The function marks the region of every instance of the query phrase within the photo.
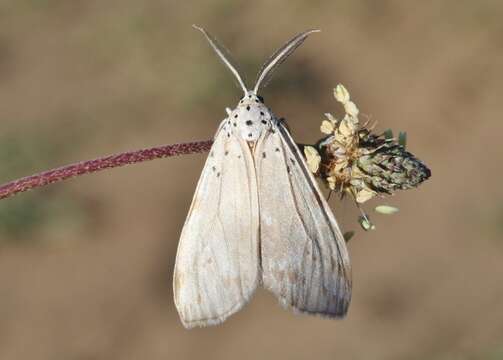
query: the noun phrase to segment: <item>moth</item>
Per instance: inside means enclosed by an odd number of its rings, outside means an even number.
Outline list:
[[[234,109],[226,109],[228,115],[220,124],[200,178],[179,241],[173,280],[175,303],[183,325],[187,328],[219,324],[238,311],[249,301],[258,286],[262,286],[276,295],[282,305],[299,313],[315,314],[331,318],[343,317],[347,312],[351,296],[351,272],[349,256],[342,233],[332,212],[283,120],[274,115],[258,94],[273,72],[310,34],[319,30],[308,30],[297,35],[276,51],[262,67],[253,90],[248,90],[242,78],[221,47],[211,35],[202,28],[194,26],[203,33],[213,49],[234,75],[245,94]]]

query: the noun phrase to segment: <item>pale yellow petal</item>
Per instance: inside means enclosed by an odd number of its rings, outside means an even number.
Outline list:
[[[305,146],[304,149],[304,153],[306,157],[306,161],[309,169],[312,173],[316,173],[318,171],[320,162],[321,162],[321,157],[318,152],[314,147],[310,146]]]
[[[338,143],[345,146],[346,141],[346,135],[344,135],[340,132],[340,128],[339,126],[339,130],[335,132],[334,136],[334,140]]]
[[[369,200],[375,196],[377,195],[377,193],[367,188],[364,188],[362,189],[356,193],[356,201],[359,203],[363,203]]]
[[[331,176],[326,179],[328,185],[331,190],[335,190],[336,180],[336,178],[332,176]]]
[[[355,117],[359,114],[359,110],[354,102],[350,101],[344,103],[345,112],[349,115],[353,117]]]
[[[334,124],[330,121],[324,120],[321,125],[320,129],[322,133],[327,134],[332,134],[334,130]]]
[[[346,118],[344,118],[341,122],[339,127],[338,130],[339,133],[346,138],[352,137],[355,133],[356,132],[356,128],[352,121]]]
[[[338,84],[334,90],[334,96],[337,101],[343,104],[347,103],[350,99],[350,97],[349,93],[345,87],[341,84]]]
[[[329,121],[333,123],[333,124],[337,124],[338,122],[338,121],[333,115],[329,113],[325,113],[325,115]]]
[[[335,172],[339,172],[341,171],[348,166],[348,164],[347,160],[342,160],[344,161],[336,162],[334,168],[333,166],[333,171]]]

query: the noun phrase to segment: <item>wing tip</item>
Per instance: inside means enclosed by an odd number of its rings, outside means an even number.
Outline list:
[[[217,325],[221,324],[227,320],[228,318],[237,313],[245,307],[251,300],[254,294],[258,284],[258,280],[253,287],[253,290],[245,297],[239,302],[223,313],[217,316],[207,318],[199,319],[187,320],[182,307],[180,301],[175,292],[175,305],[177,309],[181,323],[188,330],[195,328],[200,328]]]
[[[301,307],[284,298],[277,297],[279,303],[284,309],[291,310],[294,314],[299,315],[308,315],[315,316],[328,319],[342,319],[346,317],[348,313],[349,308],[351,301],[351,297],[349,293],[349,297],[342,297],[338,298],[336,302],[324,307],[313,307],[312,309],[305,307]]]
[[[202,328],[210,326],[213,326],[221,324],[226,320],[228,316],[226,317],[221,317],[212,319],[200,320],[186,321],[181,317],[180,317],[182,324],[183,325],[185,329],[190,330],[196,328]]]
[[[348,313],[349,307],[349,302],[337,305],[337,309],[334,311],[319,310],[315,310],[300,308],[290,305],[286,306],[291,309],[295,315],[307,315],[314,316],[326,319],[342,319],[346,317]]]
[[[200,319],[189,320],[185,320],[183,315],[179,310],[179,315],[183,326],[188,330],[195,328],[203,328],[205,327],[219,325],[226,321],[227,319],[238,312],[250,301],[251,297],[250,298],[241,303],[235,304],[237,305],[231,308],[231,309],[220,315],[212,318]]]

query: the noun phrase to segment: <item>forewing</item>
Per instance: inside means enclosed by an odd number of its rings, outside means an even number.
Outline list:
[[[283,124],[279,123],[259,140],[255,154],[258,180],[260,216],[260,235],[262,278],[264,286],[275,294],[283,305],[291,307],[300,312],[340,318],[346,314],[351,296],[351,273],[349,257],[342,234],[335,219],[314,178],[309,171],[299,150]]]
[[[256,178],[251,153],[246,142],[229,133],[221,126],[210,152],[197,187],[189,213],[182,231],[177,254],[174,276],[174,293],[176,306],[185,327],[204,326],[221,323],[229,316],[241,309],[250,298],[256,288],[258,280],[258,211]]]

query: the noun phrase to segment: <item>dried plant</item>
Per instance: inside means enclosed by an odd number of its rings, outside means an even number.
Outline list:
[[[343,105],[345,113],[342,119],[338,119],[329,113],[325,114],[326,118],[322,123],[320,129],[325,136],[312,146],[304,146],[304,152],[310,170],[323,181],[330,190],[338,193],[342,196],[348,194],[353,198],[360,209],[360,205],[377,196],[391,195],[398,190],[405,190],[414,188],[430,177],[431,173],[426,165],[405,149],[406,133],[400,133],[399,139],[393,138],[391,130],[381,134],[376,134],[372,132],[374,125],[368,121],[361,125],[358,117],[359,109],[351,99],[348,90],[340,83],[334,90],[334,98]],[[367,215],[363,210],[359,221],[366,231],[374,228]],[[375,211],[386,214],[396,213],[398,209],[388,206],[378,206]]]

